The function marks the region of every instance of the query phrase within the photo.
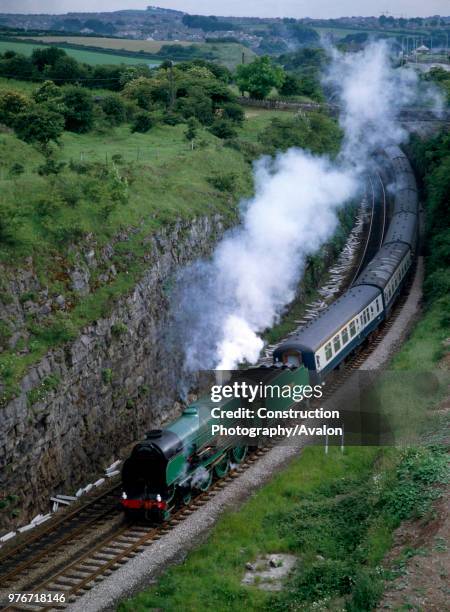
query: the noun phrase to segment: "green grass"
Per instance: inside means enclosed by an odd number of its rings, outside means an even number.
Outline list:
[[[143,58],[118,55],[86,50],[78,49],[65,48],[66,53],[78,61],[93,65],[104,64],[116,65],[117,64],[123,64],[134,65],[143,63],[152,66],[157,66],[160,62]],[[46,46],[30,42],[30,43],[0,40],[0,54],[8,50],[12,50],[25,55],[31,55],[34,48],[43,48]]]
[[[245,563],[253,561],[259,554],[282,552],[295,552],[295,534],[280,533],[281,524],[269,518],[294,510],[299,499],[339,480],[351,473],[360,477],[367,475],[378,452],[374,449],[352,449],[343,455],[334,449],[326,456],[321,448],[312,448],[305,451],[300,458],[295,460],[289,468],[275,477],[271,482],[257,493],[238,512],[228,511],[213,530],[207,541],[191,554],[183,564],[167,571],[157,586],[120,605],[118,610],[138,612],[155,608],[170,612],[224,611],[261,610],[271,596],[255,588],[244,587],[240,583],[243,576]]]
[[[253,193],[251,167],[240,152],[228,147],[204,128],[199,131],[196,147],[192,150],[184,135],[186,125],[168,126],[159,125],[146,134],[131,134],[129,126],[124,125],[101,133],[76,134],[65,132],[55,155],[56,162],[65,162],[66,166],[58,177],[42,177],[36,172],[45,160],[35,148],[20,141],[10,132],[0,133],[0,172],[1,204],[18,213],[17,243],[0,247],[0,260],[9,267],[9,281],[28,256],[32,256],[34,268],[43,286],[48,286],[50,296],[64,295],[69,308],[66,313],[57,313],[38,321],[26,321],[31,335],[27,345],[3,351],[0,355],[0,375],[6,387],[0,403],[6,403],[17,391],[17,384],[29,366],[37,361],[51,348],[72,339],[83,326],[109,313],[117,299],[129,291],[139,279],[145,266],[145,237],[162,227],[179,220],[221,213],[226,223],[235,223],[238,200]],[[93,271],[92,283],[98,287],[85,297],[81,297],[72,291],[67,269],[74,265],[65,240],[55,241],[55,232],[70,232],[76,227],[84,234],[93,233],[99,251],[122,230],[139,229],[127,239],[116,244],[113,259],[118,275],[106,284],[96,280],[103,270]],[[100,190],[116,171],[128,181],[127,202],[115,205],[106,220],[99,216],[109,196]],[[234,175],[231,192],[220,192],[212,186],[209,178],[224,174]],[[256,129],[251,126],[253,119],[248,120],[240,131],[244,134],[253,134],[269,123],[271,114],[258,116]],[[71,163],[87,165],[88,175],[78,174],[69,167]],[[42,202],[58,207],[50,217],[42,215]],[[23,165],[24,173],[18,177],[10,172],[16,164]],[[106,182],[97,177],[106,168],[110,174]],[[113,165],[113,156],[120,155],[117,165]],[[0,285],[0,300],[5,292]],[[86,189],[94,195],[82,195]]]
[[[413,517],[430,517],[431,504],[439,493],[435,486],[448,478],[447,453],[438,447],[398,450],[394,448],[348,447],[343,454],[335,447],[326,455],[321,447],[310,447],[258,492],[237,511],[227,511],[213,529],[206,542],[190,553],[181,565],[169,568],[156,585],[119,605],[119,612],[139,612],[159,608],[167,612],[183,611],[188,612],[222,610],[232,612],[243,610],[349,610],[355,612],[366,612],[373,608],[383,589],[383,579],[391,577],[391,572],[383,570],[381,564],[392,543],[392,533],[402,519]],[[246,562],[252,562],[260,555],[280,552],[295,553],[300,561],[281,593],[273,595],[241,584]],[[424,347],[425,337],[427,349],[422,357],[421,369],[433,368],[445,332],[437,327],[435,310],[427,311],[394,361],[393,368],[414,369],[417,365],[416,352]],[[437,441],[442,444],[448,430],[448,418],[442,422]],[[422,405],[422,422],[430,413]]]
[[[408,370],[417,372],[423,370],[425,364],[428,369],[434,369],[447,350],[444,345],[444,341],[446,341],[450,335],[450,328],[442,323],[442,318],[445,313],[446,304],[438,300],[430,306],[423,317],[417,324],[413,333],[402,349],[394,358],[392,362],[393,368],[397,370]]]

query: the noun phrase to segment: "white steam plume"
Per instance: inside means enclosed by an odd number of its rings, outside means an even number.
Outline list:
[[[391,47],[388,41],[381,40],[369,43],[360,53],[342,53],[334,48],[329,49],[332,60],[328,71],[323,80],[325,84],[332,87],[337,93],[341,108],[340,124],[345,134],[341,157],[363,169],[369,162],[369,156],[375,151],[389,144],[404,142],[409,136],[408,130],[398,121],[401,111],[414,105],[425,106],[439,116],[443,108],[442,96],[430,83],[420,82],[417,72],[409,67],[394,68],[391,59]]]
[[[177,341],[183,343],[186,370],[191,371],[202,369],[232,369],[242,362],[256,363],[264,343],[258,334],[275,323],[293,298],[308,255],[316,252],[331,237],[337,226],[337,209],[358,193],[359,177],[366,167],[373,152],[389,143],[400,143],[408,133],[399,125],[398,116],[402,108],[417,98],[419,80],[406,69],[395,69],[391,66],[387,44],[373,43],[360,53],[345,56],[333,51],[333,59],[327,82],[337,90],[342,108],[341,124],[345,134],[343,147],[337,162],[295,148],[274,159],[264,158],[255,164],[255,195],[243,209],[241,226],[225,235],[209,262],[199,262],[183,271],[178,280],[173,299]]]

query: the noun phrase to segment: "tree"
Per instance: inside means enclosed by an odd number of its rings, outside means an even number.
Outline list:
[[[292,35],[300,44],[309,45],[313,45],[318,43],[320,39],[319,35],[315,29],[303,26],[300,24],[291,25],[290,28]]]
[[[204,93],[201,87],[191,89],[188,96],[179,98],[176,104],[176,111],[181,113],[186,119],[193,117],[197,118],[203,125],[210,125],[213,121],[214,118],[212,100]]]
[[[35,90],[32,95],[34,100],[38,103],[44,103],[52,101],[59,99],[60,101],[62,98],[62,91],[52,80],[47,80]]]
[[[17,115],[25,111],[30,105],[29,99],[24,95],[14,90],[6,90],[0,93],[0,122],[8,126],[12,126]]]
[[[287,73],[285,80],[279,91],[282,96],[293,96],[301,94],[301,84],[299,79],[293,75]]]
[[[36,75],[36,70],[30,59],[21,54],[11,53],[6,52],[0,62],[0,75],[3,75],[8,78],[25,79],[33,79]]]
[[[65,55],[57,59],[53,65],[46,66],[43,72],[48,79],[55,81],[59,84],[69,83],[73,83],[80,79],[81,80],[89,77],[90,73],[89,67],[78,62],[73,58]]]
[[[51,46],[41,48],[37,48],[33,49],[31,56],[31,61],[41,73],[46,66],[54,66],[59,59],[63,57],[68,57],[66,53],[63,49],[57,47]]]
[[[151,79],[144,77],[139,77],[126,83],[126,84],[123,90],[123,96],[129,100],[133,101],[141,108],[148,111],[152,105],[152,95],[154,83]]]
[[[81,133],[89,131],[92,127],[94,119],[94,107],[91,94],[83,89],[79,86],[72,86],[65,89],[63,97],[63,102],[66,108],[64,112],[65,122],[65,128],[70,131]]]
[[[21,113],[16,116],[14,123],[14,128],[17,136],[26,142],[34,144],[38,144],[45,148],[52,141],[57,142],[63,132],[65,122],[62,115],[47,109],[42,106],[36,105],[29,110]]]
[[[109,120],[112,125],[118,125],[126,120],[126,109],[125,105],[122,101],[118,95],[111,94],[103,98],[101,102],[101,107],[103,111]]]
[[[241,65],[237,67],[236,82],[241,92],[248,92],[250,96],[259,99],[263,99],[268,96],[272,88],[280,88],[283,84],[285,77],[284,70],[278,66],[274,66],[268,56],[263,56],[246,65]]]

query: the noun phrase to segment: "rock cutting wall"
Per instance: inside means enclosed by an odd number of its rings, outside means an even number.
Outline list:
[[[74,342],[50,352],[38,363],[31,367],[21,382],[18,396],[0,409],[0,488],[4,500],[13,495],[14,502],[2,513],[1,526],[6,529],[26,522],[39,511],[48,511],[49,495],[57,492],[69,493],[98,473],[118,455],[122,449],[140,437],[147,429],[165,422],[178,411],[176,378],[182,356],[166,349],[162,340],[168,314],[168,300],[166,288],[177,268],[202,255],[208,254],[224,230],[222,218],[216,216],[178,224],[148,237],[148,264],[132,293],[120,299],[111,314],[86,327]],[[31,271],[17,275],[12,288],[14,298],[7,307],[17,324],[18,330],[9,342],[17,342],[21,337],[20,322],[32,308],[42,315],[56,306],[45,301],[45,290]],[[95,264],[94,255],[87,251],[70,273],[73,289],[79,292],[89,293],[90,271]],[[20,302],[19,296],[30,290],[40,293],[40,304]],[[110,268],[108,273],[114,276],[114,269]]]

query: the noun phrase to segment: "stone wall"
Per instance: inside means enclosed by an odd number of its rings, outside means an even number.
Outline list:
[[[38,512],[48,510],[49,496],[54,493],[69,493],[87,482],[120,454],[121,450],[141,436],[146,430],[170,419],[179,409],[176,384],[181,355],[166,348],[163,339],[168,313],[167,285],[177,268],[202,255],[208,254],[224,230],[222,218],[217,216],[179,223],[146,238],[147,263],[140,281],[131,293],[119,300],[110,316],[98,320],[86,327],[74,342],[49,352],[41,361],[31,367],[21,382],[18,396],[0,409],[0,489],[3,497],[18,496],[13,505],[19,512],[11,512],[11,505],[2,512],[1,526],[6,529],[25,523]],[[31,271],[20,271],[13,283],[14,298],[6,308],[17,323],[17,330],[9,342],[19,342],[22,322],[29,310],[41,309],[41,317],[59,304],[47,303],[46,292]],[[90,270],[95,264],[94,257],[88,249],[70,273],[74,290],[89,293]],[[32,289],[41,299],[32,303],[20,302],[19,297]],[[107,272],[114,277],[114,269],[110,267]],[[35,401],[30,403],[30,390]]]

